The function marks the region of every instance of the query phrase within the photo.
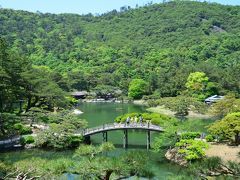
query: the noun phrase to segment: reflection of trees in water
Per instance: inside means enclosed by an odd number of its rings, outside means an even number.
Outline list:
[[[123,111],[123,107],[119,107],[121,108],[116,108],[116,111],[122,112]]]

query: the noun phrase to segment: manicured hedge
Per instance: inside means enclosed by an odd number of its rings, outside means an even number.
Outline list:
[[[166,115],[155,113],[130,113],[126,114],[119,116],[115,119],[115,122],[120,123],[125,123],[128,116],[131,120],[130,121],[134,122],[136,116],[137,117],[139,123],[140,119],[140,116],[142,116],[143,120],[143,122],[151,122],[153,124],[157,125],[161,125],[163,126],[167,124],[168,123],[177,123],[177,120],[174,118],[170,117]]]
[[[182,133],[181,134],[181,139],[191,139],[200,138],[201,136],[201,132],[184,132]]]

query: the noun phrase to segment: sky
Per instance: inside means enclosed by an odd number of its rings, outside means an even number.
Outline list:
[[[159,3],[163,1],[164,0],[0,0],[0,6],[3,8],[9,8],[17,10],[24,10],[34,12],[39,11],[43,13],[57,13],[55,14],[64,13],[69,13],[86,14],[90,13],[95,14],[100,14],[111,11],[111,10],[115,9],[119,10],[120,8],[121,7],[126,5],[128,6],[135,7],[137,3],[140,7],[141,6],[151,1],[154,3]],[[209,2],[215,2],[223,4],[234,5],[240,5],[240,0],[206,0]]]

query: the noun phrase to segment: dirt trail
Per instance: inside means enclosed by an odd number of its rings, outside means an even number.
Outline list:
[[[213,156],[217,156],[221,158],[222,160],[226,162],[229,161],[239,162],[240,164],[240,155],[238,154],[240,151],[240,146],[229,146],[225,144],[217,144],[211,143],[213,144],[210,144],[209,148],[206,152],[206,155],[209,157]]]

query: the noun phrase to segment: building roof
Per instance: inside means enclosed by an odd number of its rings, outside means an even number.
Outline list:
[[[221,100],[225,97],[223,96],[218,95],[214,95],[210,97],[209,96],[206,100],[205,98],[205,102],[215,102],[219,100]]]

